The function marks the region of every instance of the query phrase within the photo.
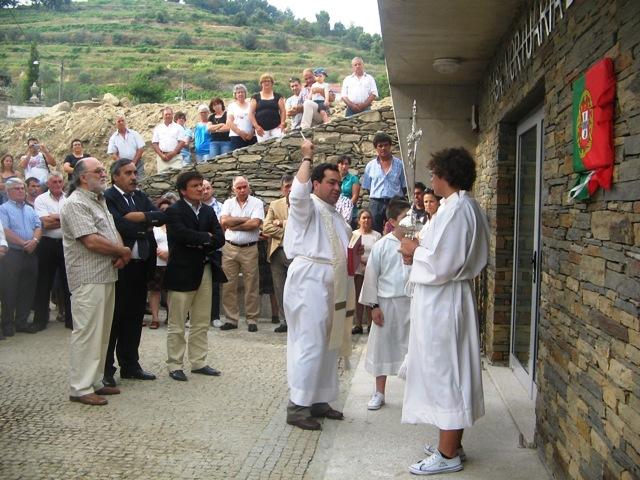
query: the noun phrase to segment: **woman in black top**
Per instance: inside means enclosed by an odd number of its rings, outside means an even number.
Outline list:
[[[280,137],[284,135],[285,124],[286,120],[285,102],[283,97],[273,91],[274,80],[271,74],[266,73],[260,76],[261,91],[251,97],[251,107],[249,117],[255,129],[258,142],[266,141],[271,138]]]
[[[73,179],[73,174],[76,163],[83,158],[86,158],[91,156],[90,154],[84,153],[83,148],[82,141],[79,139],[73,139],[71,143],[71,153],[66,156],[63,165],[63,169],[68,175],[68,179],[69,181]]]
[[[208,121],[207,128],[211,135],[210,150],[210,157],[213,158],[217,156],[233,150],[229,136],[230,127],[227,124],[227,114],[223,100],[218,97],[214,97],[209,104],[209,110],[213,113],[209,116]]]

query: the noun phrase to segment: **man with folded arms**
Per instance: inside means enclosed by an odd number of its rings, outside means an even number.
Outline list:
[[[245,177],[239,176],[233,180],[233,191],[235,195],[224,202],[221,213],[221,223],[225,231],[226,242],[223,248],[222,261],[222,267],[229,282],[223,286],[222,301],[227,322],[221,326],[221,330],[227,330],[236,329],[239,321],[238,288],[238,279],[241,271],[243,276],[245,308],[247,323],[249,332],[257,332],[257,322],[260,312],[258,250],[257,244],[259,239],[260,228],[264,219],[264,205],[262,201],[251,195],[248,181]]]
[[[88,405],[107,405],[107,400],[103,395],[120,394],[119,388],[102,385],[102,380],[110,330],[113,317],[115,298],[115,283],[117,279],[117,270],[124,267],[131,259],[131,250],[123,244],[107,206],[103,194],[107,186],[107,172],[103,164],[94,157],[79,160],[74,170],[74,178],[67,198],[60,213],[63,236],[63,246],[69,286],[71,293],[71,307],[74,326],[71,337],[70,366],[70,400]]]

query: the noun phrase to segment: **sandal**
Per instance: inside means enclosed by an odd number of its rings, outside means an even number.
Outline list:
[[[149,325],[149,328],[152,329],[158,329],[159,327],[159,322],[157,321],[151,321]]]

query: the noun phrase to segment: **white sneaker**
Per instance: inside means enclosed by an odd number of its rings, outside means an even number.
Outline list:
[[[445,459],[437,449],[436,452],[419,462],[410,466],[409,469],[410,473],[418,475],[430,475],[460,471],[463,467],[460,457],[458,456],[451,459]]]
[[[215,319],[212,324],[212,326],[216,328],[220,328],[223,324],[223,322],[219,319]]]
[[[367,405],[368,410],[377,410],[381,408],[385,403],[384,396],[385,395],[381,393],[376,391],[371,398]]]
[[[425,444],[424,447],[424,451],[427,455],[431,455],[435,454],[438,450],[437,446],[429,444]],[[462,446],[457,449],[457,454],[462,462],[465,462],[467,458],[463,448]]]

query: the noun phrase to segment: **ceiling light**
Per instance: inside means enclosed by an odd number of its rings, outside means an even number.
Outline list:
[[[461,65],[461,60],[457,58],[439,58],[434,60],[433,64],[433,68],[439,73],[444,74],[452,74],[458,71]]]

